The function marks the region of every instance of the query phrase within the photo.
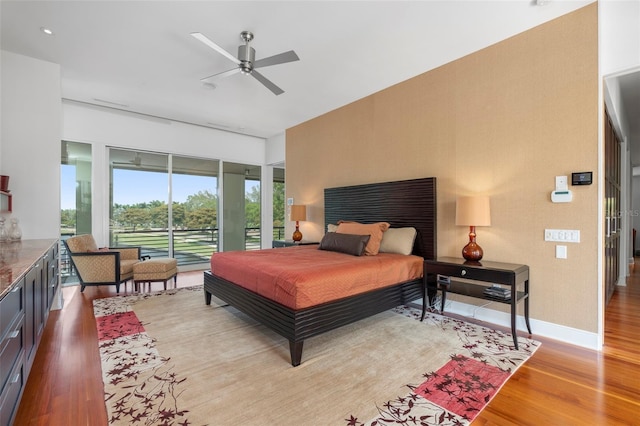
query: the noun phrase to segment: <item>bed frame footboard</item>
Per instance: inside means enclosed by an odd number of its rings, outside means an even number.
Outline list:
[[[422,279],[409,281],[300,310],[294,310],[214,275],[209,271],[204,271],[204,293],[206,305],[210,305],[212,295],[220,299],[289,340],[291,363],[294,367],[301,363],[304,340],[317,335],[371,316],[397,306],[404,305],[422,297],[424,288]]]

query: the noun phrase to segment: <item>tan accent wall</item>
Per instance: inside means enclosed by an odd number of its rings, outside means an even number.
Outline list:
[[[492,226],[477,229],[479,244],[483,247],[486,260],[529,264],[531,273],[531,318],[597,333],[598,280],[597,276],[598,182],[598,70],[597,7],[596,3],[287,130],[286,157],[287,197],[294,197],[296,204],[308,204],[308,221],[300,225],[305,239],[319,240],[323,234],[323,189],[327,187],[435,176],[438,180],[438,256],[458,256],[468,240],[468,229],[454,225],[456,195],[486,194],[491,196]],[[574,194],[574,202],[561,204],[550,202],[550,193],[555,187],[555,176],[580,171],[594,171],[594,185],[570,187]],[[568,259],[555,259],[555,243],[544,241],[544,228],[581,230],[581,244],[568,243]],[[474,304],[479,301],[457,297],[463,301]],[[287,234],[294,229],[288,224]]]

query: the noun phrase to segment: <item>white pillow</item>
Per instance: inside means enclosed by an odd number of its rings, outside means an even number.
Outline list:
[[[410,255],[412,251],[415,238],[417,233],[415,228],[411,227],[404,228],[388,228],[383,234],[379,252],[388,253],[395,253],[407,255]]]
[[[338,225],[334,224],[328,224],[327,227],[327,232],[336,232]]]

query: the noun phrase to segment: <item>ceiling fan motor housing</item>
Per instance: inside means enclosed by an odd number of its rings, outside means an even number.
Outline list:
[[[247,44],[238,47],[238,58],[241,62],[240,67],[242,73],[249,74],[253,71],[253,63],[255,59],[255,50]]]

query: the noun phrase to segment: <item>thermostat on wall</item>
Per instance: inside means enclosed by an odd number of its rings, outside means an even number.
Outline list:
[[[592,184],[592,172],[579,172],[575,173],[572,173],[572,185],[588,185]]]

